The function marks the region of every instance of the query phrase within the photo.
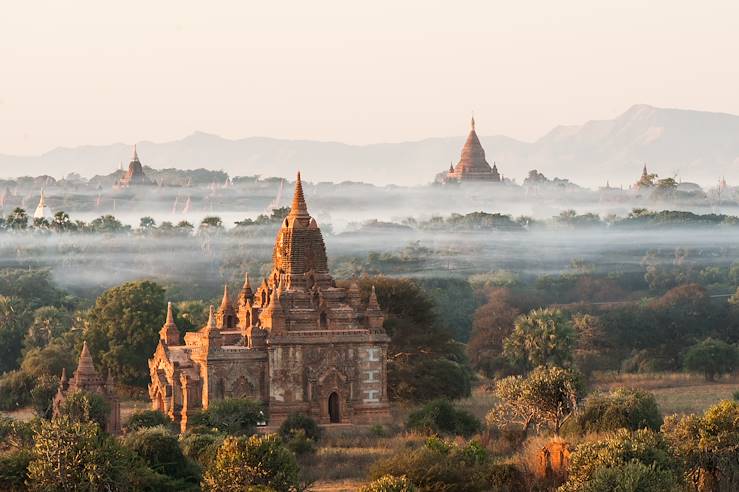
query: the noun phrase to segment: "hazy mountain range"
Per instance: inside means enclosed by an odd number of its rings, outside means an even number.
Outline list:
[[[520,182],[530,169],[537,169],[549,177],[559,176],[585,186],[599,186],[609,180],[612,185],[632,183],[639,176],[643,163],[662,177],[675,176],[682,180],[714,185],[722,175],[732,184],[739,184],[739,115],[635,105],[615,119],[590,121],[579,126],[558,126],[535,142],[524,142],[503,136],[480,136],[489,162],[495,161],[503,174]],[[291,176],[300,168],[308,181],[362,181],[379,184],[415,185],[431,182],[436,173],[448,169],[450,162],[456,164],[467,132],[463,135],[410,142],[351,145],[335,142],[288,140],[254,137],[233,140],[198,132],[179,140],[163,143],[139,142],[138,150],[142,163],[155,168],[169,167],[222,169],[232,175]],[[58,178],[72,171],[88,176],[110,173],[130,160],[131,145],[117,143],[109,145],[58,148],[39,156],[16,156],[0,155],[0,177],[49,174]]]

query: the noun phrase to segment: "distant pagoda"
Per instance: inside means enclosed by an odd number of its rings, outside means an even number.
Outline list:
[[[63,368],[56,396],[53,401],[53,412],[55,416],[59,415],[63,403],[67,396],[76,392],[86,392],[98,395],[104,399],[110,407],[105,423],[105,431],[111,434],[120,434],[121,428],[120,403],[115,391],[115,384],[110,373],[105,381],[96,369],[86,341],[85,340],[80,354],[77,368],[70,380],[67,379],[66,370]]]
[[[148,178],[145,174],[137,153],[136,145],[134,145],[133,154],[131,162],[129,163],[128,170],[123,177],[116,182],[116,187],[123,188],[131,186],[147,186],[156,184]]]
[[[45,201],[45,194],[43,188],[41,191],[39,202],[33,216],[34,219],[42,219],[51,220],[52,216],[50,209]]]
[[[456,166],[450,168],[443,180],[447,182],[454,181],[462,182],[469,181],[501,182],[501,177],[496,165],[490,166],[485,157],[485,152],[476,133],[474,116],[471,120],[471,129],[462,150],[460,159]]]

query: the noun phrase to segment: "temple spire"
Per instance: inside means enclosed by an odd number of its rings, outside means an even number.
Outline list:
[[[94,365],[86,340],[85,340],[81,351],[76,372],[75,373],[75,378],[79,381],[81,377],[88,376],[97,376],[97,372]]]
[[[172,346],[179,345],[180,334],[174,321],[172,303],[168,301],[166,320],[159,333],[160,335],[160,340],[166,344]]]
[[[475,124],[474,113],[471,118],[471,131],[475,131]]]
[[[295,187],[294,195],[291,208],[290,215],[292,217],[309,217],[307,206],[304,195],[301,178],[300,172],[298,172]]]
[[[248,290],[251,291],[251,287],[249,279],[248,272],[246,272],[245,275],[244,279],[244,283],[242,287],[244,290]]]
[[[168,325],[174,325],[174,320],[172,307],[172,303],[168,301],[167,312],[166,320],[165,324]]]
[[[224,291],[222,301],[220,306],[220,310],[224,310],[228,308],[231,304],[231,300],[229,294],[228,286],[227,282],[224,286]]]
[[[368,304],[368,310],[379,310],[380,308],[375,289],[375,288],[374,284],[372,287],[370,296]]]
[[[209,316],[208,321],[206,327],[210,329],[215,329],[216,327],[214,311],[214,306],[211,304],[209,308]]]
[[[137,154],[137,147],[135,143],[133,147],[133,152],[132,161],[139,161],[139,158]]]

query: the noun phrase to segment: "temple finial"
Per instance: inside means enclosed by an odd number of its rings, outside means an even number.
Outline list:
[[[249,279],[248,272],[246,272],[244,278],[244,280],[243,289],[248,290],[246,289],[251,290],[251,287]]]
[[[474,111],[471,118],[471,130],[474,131],[475,131],[475,126]]]
[[[136,144],[134,144],[133,149],[133,155],[132,160],[134,161],[138,161],[139,159],[137,153],[137,148]]]
[[[215,329],[216,327],[214,309],[214,307],[211,303],[209,310],[209,318],[207,323],[207,327],[210,328]]]

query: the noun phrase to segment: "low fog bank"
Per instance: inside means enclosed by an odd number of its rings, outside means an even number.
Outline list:
[[[625,216],[634,208],[685,210],[700,214],[715,213],[739,215],[739,196],[733,188],[665,193],[609,188],[596,191],[584,189],[566,182],[550,181],[533,186],[503,184],[402,187],[391,186],[381,187],[358,183],[303,183],[309,209],[321,224],[330,224],[337,233],[369,220],[401,222],[409,217],[423,220],[455,213],[463,214],[480,211],[505,214],[514,217],[524,216],[539,220],[551,218],[567,210],[575,210],[579,213],[593,213],[605,217],[611,215]],[[226,226],[231,227],[235,222],[290,205],[293,184],[277,178],[261,179],[254,178],[228,185],[189,187],[148,187],[132,189],[71,190],[51,187],[46,189],[46,202],[51,214],[64,210],[74,220],[90,221],[103,215],[112,214],[126,224],[138,227],[140,217],[150,216],[158,223],[188,221],[196,225],[206,216],[218,215]],[[7,215],[19,206],[32,215],[39,201],[40,186],[20,192],[5,190],[0,198],[0,215]]]
[[[539,230],[434,232],[415,229],[401,229],[324,234],[332,272],[339,279],[367,273],[419,277],[466,277],[479,273],[508,272],[516,276],[554,274],[571,270],[574,264],[602,273],[643,273],[648,255],[651,262],[670,264],[690,262],[698,268],[715,265],[725,267],[739,261],[739,227],[704,227],[654,230],[642,229],[589,228],[583,229],[553,227]],[[153,279],[168,286],[172,296],[186,298],[195,292],[205,290],[217,296],[224,282],[239,286],[245,271],[251,275],[255,284],[269,271],[276,227],[250,227],[247,234],[225,231],[163,237],[153,234],[132,233],[124,234],[44,234],[36,232],[0,234],[0,267],[48,267],[60,285],[80,295],[93,295],[106,288],[124,281],[138,279]]]

